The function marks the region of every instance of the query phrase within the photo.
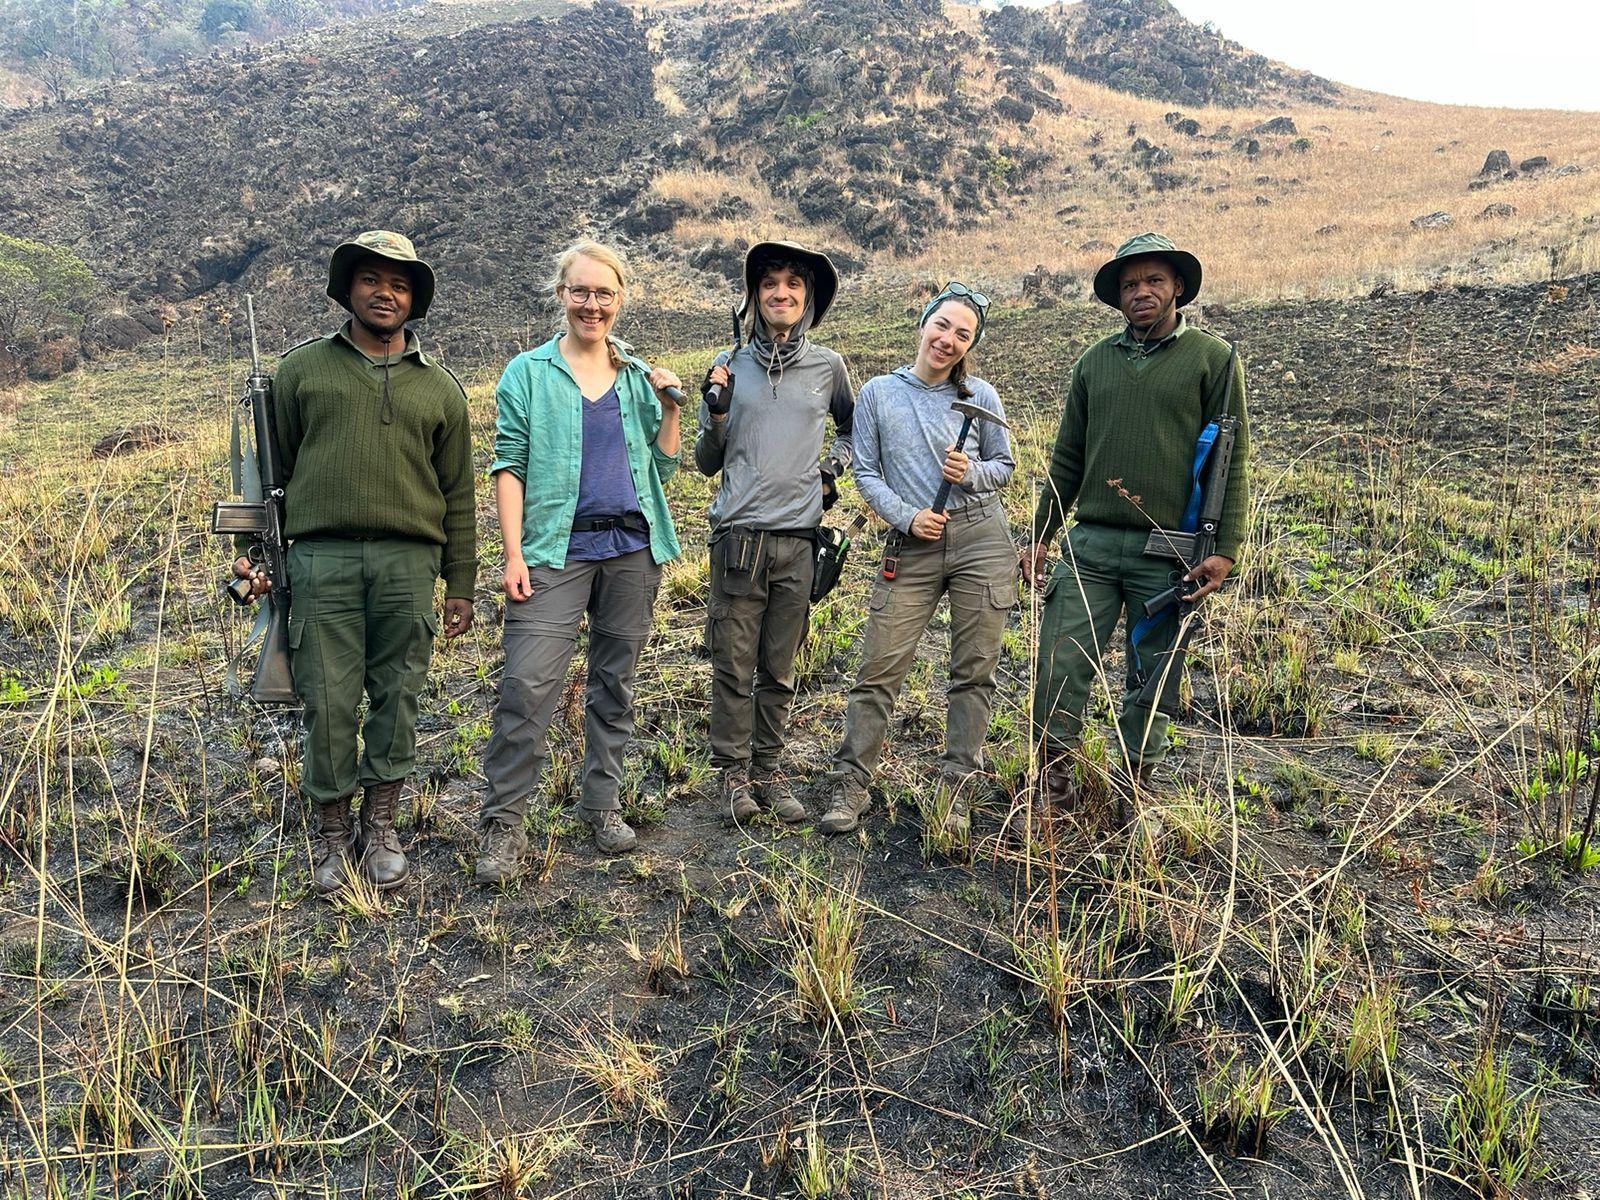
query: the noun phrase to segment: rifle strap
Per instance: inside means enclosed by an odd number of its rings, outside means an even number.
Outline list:
[[[230,442],[230,466],[231,480],[235,494],[247,502],[258,503],[263,501],[265,497],[260,471],[260,464],[255,449],[256,431],[245,428],[241,413],[244,404],[236,404],[233,408]]]
[[[248,660],[253,651],[259,660],[260,647],[264,645],[271,618],[271,600],[265,599],[257,605],[257,611],[250,631],[236,654],[227,661],[224,677],[224,689],[228,699],[237,700],[249,694],[251,688],[241,680],[239,664]]]

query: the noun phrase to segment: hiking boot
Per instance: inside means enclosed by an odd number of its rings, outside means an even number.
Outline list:
[[[355,840],[355,832],[351,818],[351,796],[328,802],[317,802],[314,807],[314,823],[310,839],[313,885],[320,894],[329,895],[341,889],[347,881],[351,853]]]
[[[944,832],[958,840],[966,840],[970,829],[970,806],[964,790],[958,786],[951,789],[949,809],[943,823]]]
[[[750,783],[757,802],[786,824],[802,823],[807,817],[807,810],[794,794],[787,780],[775,771],[754,777]]]
[[[1163,829],[1163,824],[1150,805],[1142,804],[1135,805],[1134,801],[1148,798],[1154,787],[1155,763],[1144,763],[1137,767],[1134,779],[1118,782],[1114,788],[1115,818],[1118,829],[1126,829],[1134,824],[1136,806],[1152,841],[1158,840]]]
[[[475,868],[475,879],[480,883],[495,886],[507,884],[519,874],[529,846],[527,835],[521,822],[514,824],[491,820],[483,832]]]
[[[1073,756],[1068,752],[1047,757],[1041,770],[1038,791],[1042,804],[1035,806],[1042,809],[1057,808],[1068,810],[1077,808],[1083,799],[1082,790],[1077,778]]]
[[[828,808],[818,824],[821,831],[828,834],[848,833],[858,828],[860,817],[870,809],[872,801],[866,785],[849,775],[840,775],[834,780]]]
[[[395,824],[398,800],[406,780],[402,779],[365,787],[360,813],[360,834],[361,850],[359,866],[366,879],[380,891],[389,890],[403,884],[409,876],[410,865],[403,851]]]
[[[725,812],[733,823],[738,824],[748,821],[757,815],[759,807],[752,789],[747,767],[724,767],[720,777],[720,798]]]
[[[620,854],[631,850],[637,842],[636,833],[623,818],[620,809],[594,810],[579,806],[573,811],[578,818],[592,827],[596,848],[607,854]]]

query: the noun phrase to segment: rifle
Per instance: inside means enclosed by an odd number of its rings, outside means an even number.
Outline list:
[[[1226,415],[1218,418],[1202,436],[1202,445],[1208,433],[1214,437],[1205,451],[1207,478],[1194,531],[1154,529],[1149,536],[1143,554],[1176,559],[1182,568],[1172,573],[1172,586],[1144,603],[1145,616],[1130,633],[1130,649],[1135,661],[1134,683],[1141,688],[1136,704],[1172,717],[1178,715],[1180,686],[1187,647],[1196,627],[1193,604],[1189,614],[1181,613],[1182,599],[1200,588],[1199,581],[1184,578],[1186,572],[1213,554],[1228,487],[1229,474],[1239,419]],[[1154,669],[1146,671],[1138,659],[1137,642],[1170,614],[1181,620],[1173,648],[1161,655]],[[1233,368],[1230,362],[1229,385]]]
[[[247,296],[251,349],[251,368],[243,394],[233,409],[230,443],[232,486],[239,499],[214,504],[211,532],[226,536],[243,535],[252,539],[245,554],[252,563],[263,568],[271,586],[240,656],[259,640],[260,648],[250,695],[262,703],[293,703],[297,700],[290,669],[288,631],[291,594],[285,533],[285,484],[276,450],[272,378],[261,368],[252,296]],[[231,577],[224,588],[234,602],[244,607],[252,603],[250,580]],[[229,679],[234,680],[234,667],[230,663]]]

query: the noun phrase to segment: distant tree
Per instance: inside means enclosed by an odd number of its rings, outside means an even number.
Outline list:
[[[69,249],[0,233],[0,342],[5,350],[50,332],[75,329],[82,325],[98,283],[87,265]]]
[[[206,0],[199,22],[199,31],[208,38],[214,38],[229,33],[248,32],[256,23],[255,4],[250,0]]]

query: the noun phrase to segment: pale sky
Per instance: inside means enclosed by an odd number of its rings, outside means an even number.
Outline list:
[[[1277,0],[1172,0],[1178,10],[1194,23],[1212,22],[1224,36],[1266,56],[1351,86],[1432,102],[1495,106],[1600,110],[1600,0],[1340,0],[1318,3]]]

